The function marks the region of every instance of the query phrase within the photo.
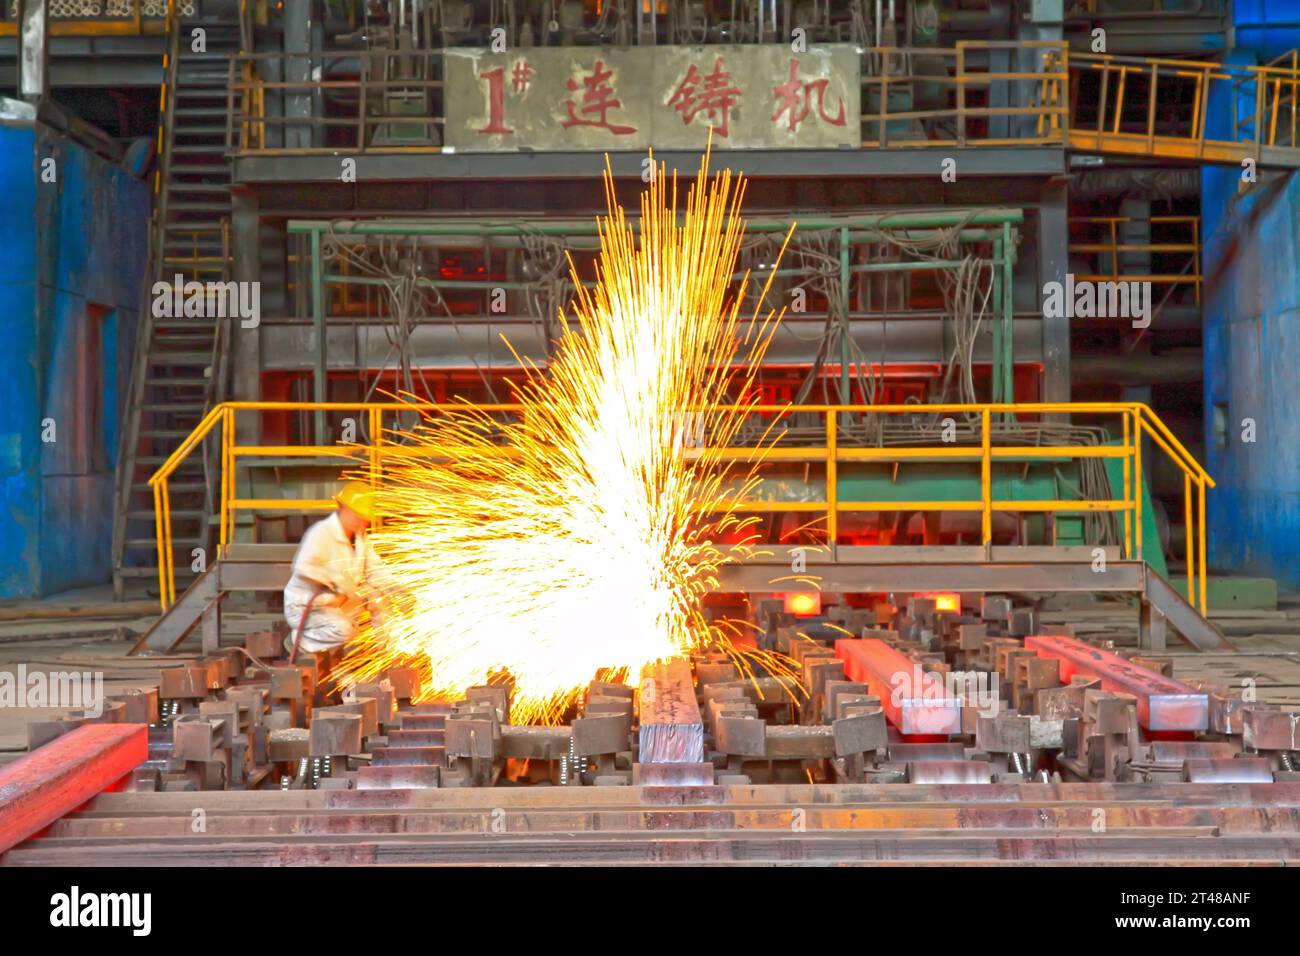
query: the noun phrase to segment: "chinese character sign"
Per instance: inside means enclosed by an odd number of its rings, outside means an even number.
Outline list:
[[[471,50],[447,50],[446,85],[446,145],[460,152],[681,149],[703,148],[712,134],[713,149],[832,148],[861,145],[859,56],[852,45],[834,43],[792,55],[788,46],[635,47],[631,48],[532,48],[497,54]]]

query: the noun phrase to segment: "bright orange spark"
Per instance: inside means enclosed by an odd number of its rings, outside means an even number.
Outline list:
[[[609,214],[600,220],[596,286],[579,289],[572,311],[578,327],[558,340],[555,358],[543,372],[532,367],[514,393],[524,412],[506,424],[471,404],[449,416],[428,418],[401,438],[427,454],[404,455],[387,463],[375,500],[384,519],[371,538],[385,569],[376,594],[385,610],[378,622],[367,624],[342,665],[343,680],[371,680],[394,662],[415,662],[427,669],[429,696],[459,695],[466,687],[507,678],[515,683],[513,719],[517,723],[555,721],[598,672],[637,676],[645,664],[714,644],[736,659],[727,622],[709,622],[701,607],[726,557],[717,543],[729,536],[751,543],[754,519],[736,508],[757,486],[762,447],[744,462],[728,461],[718,450],[732,442],[759,393],[752,382],[779,317],[772,312],[743,321],[738,313],[749,275],[732,288],[744,228],[739,212],[745,184],[725,171],[708,178],[707,155],[679,213],[677,181],[661,167],[642,196],[639,235],[615,199],[611,174],[604,176]],[[729,407],[729,390],[744,397]]]

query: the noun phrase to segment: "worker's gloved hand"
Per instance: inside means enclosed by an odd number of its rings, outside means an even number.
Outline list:
[[[330,590],[321,593],[313,600],[313,607],[340,607],[346,602],[346,597],[338,592]]]

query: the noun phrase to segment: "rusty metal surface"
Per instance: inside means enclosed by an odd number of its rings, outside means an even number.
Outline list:
[[[197,835],[187,828],[193,796],[179,793],[103,794],[83,812],[57,822],[46,839],[29,841],[2,858],[5,865],[143,865],[443,863],[478,864],[524,863],[783,862],[831,863],[926,862],[956,865],[987,862],[1190,863],[1288,863],[1300,859],[1300,784],[999,784],[568,788],[231,792],[208,794],[208,831]],[[1107,832],[1093,831],[1096,807],[1106,806]],[[708,793],[712,800],[705,806],[695,798]]]

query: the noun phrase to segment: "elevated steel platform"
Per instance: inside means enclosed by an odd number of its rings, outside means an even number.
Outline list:
[[[829,593],[872,593],[934,591],[1035,594],[1052,592],[1129,594],[1138,598],[1141,611],[1140,645],[1157,650],[1165,647],[1168,627],[1188,644],[1202,650],[1232,650],[1222,634],[1143,560],[1121,560],[1117,549],[1109,549],[1103,571],[1097,571],[1093,549],[1068,547],[995,547],[986,552],[981,546],[840,547],[834,556],[806,547],[806,567],[792,580],[793,547],[768,549],[771,553],[723,567],[715,593],[783,593],[814,590],[808,580],[817,580],[817,590]],[[280,592],[289,581],[295,544],[228,544],[226,554],[191,584],[137,644],[131,653],[166,654],[179,647],[198,627],[204,649],[215,649],[219,643],[221,603],[230,592]]]

